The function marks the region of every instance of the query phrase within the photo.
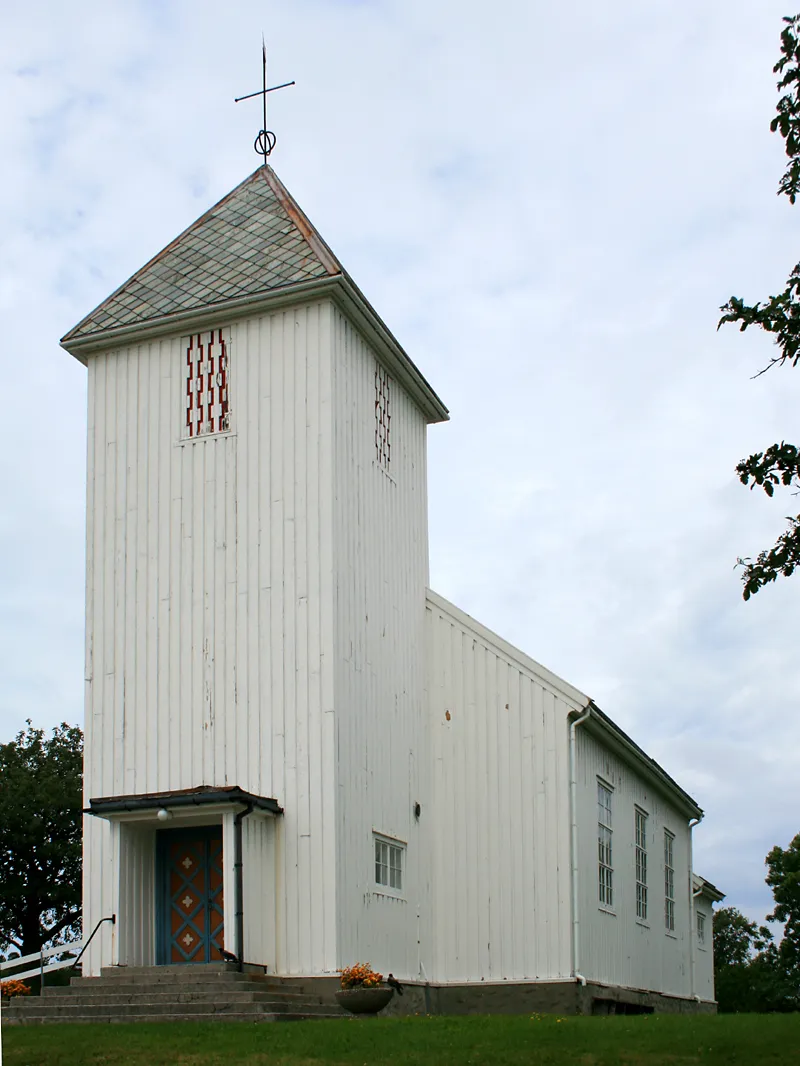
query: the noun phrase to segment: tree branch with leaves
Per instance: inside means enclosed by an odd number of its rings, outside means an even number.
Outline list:
[[[796,366],[800,357],[800,262],[791,272],[784,291],[766,301],[747,305],[741,298],[733,297],[723,307],[718,327],[730,323],[738,324],[742,333],[753,325],[772,335],[778,352],[758,374],[778,365]],[[800,14],[783,18],[784,26],[781,36],[781,57],[772,70],[779,75],[778,88],[782,93],[770,129],[781,134],[789,162],[779,185],[778,194],[787,196],[794,206],[800,190]],[[790,576],[800,564],[800,515],[787,517],[788,527],[772,548],[761,552],[756,559],[739,558],[736,563],[742,567],[743,595],[745,600],[779,576]],[[800,493],[800,460],[795,446],[781,441],[737,464],[736,472],[743,485],[762,488],[770,498],[777,487],[790,488]]]

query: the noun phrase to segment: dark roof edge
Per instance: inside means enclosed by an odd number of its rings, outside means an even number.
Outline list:
[[[645,769],[652,780],[659,785],[661,790],[674,800],[678,800],[679,806],[692,817],[699,819],[703,817],[703,810],[691,796],[653,759],[607,715],[591,699],[586,707],[590,710],[590,716],[584,724],[584,728],[593,724],[607,737],[612,739],[620,751],[635,760],[635,766]],[[574,716],[579,712],[572,711],[569,715]]]
[[[449,410],[377,312],[348,274],[344,273],[337,278],[337,287],[334,291],[334,299],[362,333],[384,358],[395,377],[404,384],[428,418],[429,422],[440,422],[449,420]]]
[[[696,886],[695,891],[695,895],[701,894],[705,896],[714,902],[720,902],[726,898],[725,894],[721,892],[718,888],[699,874],[692,873],[693,881]]]
[[[312,279],[271,289],[252,295],[224,300],[196,308],[161,315],[145,321],[101,330],[73,339],[68,334],[58,343],[67,351],[86,366],[86,355],[101,351],[110,351],[134,340],[145,340],[171,333],[191,332],[211,323],[217,323],[221,317],[232,318],[240,314],[256,313],[262,310],[277,309],[306,297],[312,299],[329,293],[339,280],[338,276]]]
[[[320,261],[330,275],[344,273],[344,269],[336,256],[278,177],[274,170],[268,165],[259,169],[271,189],[284,209],[315,255]]]
[[[150,810],[162,808],[191,807],[225,803],[238,803],[250,805],[255,809],[263,810],[273,814],[283,814],[283,809],[274,798],[261,797],[245,791],[237,786],[216,787],[212,786],[203,786],[197,789],[182,790],[111,797],[91,798],[88,807],[84,809],[84,813],[98,816],[142,810]]]
[[[302,300],[330,297],[346,313],[382,357],[395,377],[404,384],[430,422],[440,422],[450,419],[447,408],[363,294],[346,274],[338,274],[292,284],[251,296],[223,301],[196,309],[164,315],[145,322],[100,331],[70,340],[68,335],[60,341],[61,346],[86,366],[89,353],[112,350],[134,340],[140,341],[169,333],[187,332],[220,322],[220,317],[231,318],[279,309]]]

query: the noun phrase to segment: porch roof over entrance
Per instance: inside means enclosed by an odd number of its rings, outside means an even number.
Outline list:
[[[248,792],[237,786],[210,786],[204,785],[194,788],[134,795],[94,798],[90,798],[88,807],[84,809],[84,813],[102,817],[126,812],[156,810],[161,808],[192,807],[225,804],[245,804],[254,809],[277,815],[282,814],[283,809],[274,798],[261,797]]]

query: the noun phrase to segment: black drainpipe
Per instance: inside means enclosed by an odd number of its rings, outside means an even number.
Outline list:
[[[238,968],[241,973],[243,969],[244,943],[243,877],[242,820],[253,811],[252,801],[234,816],[235,877],[235,921]]]

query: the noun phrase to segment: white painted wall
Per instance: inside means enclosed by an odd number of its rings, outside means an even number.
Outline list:
[[[555,979],[571,975],[567,715],[587,699],[434,593],[428,593],[425,417],[396,382],[392,382],[392,463],[387,473],[375,455],[375,354],[332,303],[324,301],[227,323],[230,333],[231,430],[227,435],[182,441],[184,340],[176,335],[89,357],[85,798],[228,784],[277,799],[286,813],[275,821],[252,815],[244,821],[246,957],[286,974],[323,974],[360,960],[401,977],[448,981]],[[688,833],[685,820],[582,728],[578,728],[582,970],[590,979],[688,994]],[[146,901],[150,876],[147,832],[86,818],[84,928],[108,913],[131,914],[137,898],[144,902],[138,919],[92,947],[85,972],[98,973],[101,964],[151,957]],[[618,915],[599,914],[596,902],[596,773],[615,786]],[[652,838],[650,929],[632,921],[633,803],[648,810]],[[373,829],[407,844],[404,892],[399,900],[375,890]],[[665,937],[658,854],[665,824],[676,832],[677,938]],[[233,949],[233,814],[223,816],[227,945]]]
[[[120,824],[117,829],[119,836],[120,869],[118,927],[119,961],[121,965],[142,966],[155,965],[155,920],[156,830],[154,825],[130,824]],[[87,936],[92,929],[86,929]]]
[[[712,901],[703,895],[695,897],[695,912],[705,916],[705,941],[702,945],[695,935],[695,992],[704,1001],[715,1001],[713,939],[713,908]]]
[[[615,755],[584,723],[576,729],[577,744],[580,922],[580,972],[590,980],[682,996],[691,995],[690,860],[688,817],[627,762]],[[597,784],[598,776],[612,787],[614,905],[612,909],[602,907],[598,901]],[[648,891],[648,916],[646,922],[636,919],[634,810],[637,805],[647,813]],[[675,905],[675,932],[670,934],[665,927],[664,854],[664,829],[674,833]]]
[[[285,973],[329,971],[336,966],[333,689],[332,542],[331,305],[325,301],[230,323],[231,433],[182,442],[185,344],[178,335],[89,356],[85,798],[229,784],[278,800],[286,809],[277,834],[276,966]],[[84,922],[88,930],[99,917],[119,910],[115,829],[89,817],[85,838],[86,882]],[[87,973],[113,961],[106,947],[90,950]],[[226,845],[226,867],[234,857]]]
[[[427,681],[432,751],[430,817],[435,845],[432,852],[434,952],[430,979],[443,982],[551,979],[568,978],[571,970],[570,841],[567,714],[587,702],[582,695],[434,593],[427,594]]]
[[[278,819],[254,812],[242,821],[243,893],[246,953],[245,962],[267,965],[273,973],[277,956],[276,931],[276,911],[277,899],[275,842],[278,829]],[[226,945],[235,942],[234,917],[233,910],[230,905],[226,911]],[[225,899],[234,900],[232,894]]]
[[[368,960],[379,970],[410,979],[419,977],[420,950],[418,929],[428,914],[423,837],[428,811],[418,824],[412,813],[414,802],[423,802],[420,762],[425,758],[424,659],[424,600],[428,574],[426,455],[426,420],[398,383],[390,382],[391,460],[388,472],[377,462],[375,439],[375,354],[342,314],[335,311],[333,330],[333,503],[336,749],[338,965]],[[407,843],[403,899],[383,894],[375,884],[373,829]]]

